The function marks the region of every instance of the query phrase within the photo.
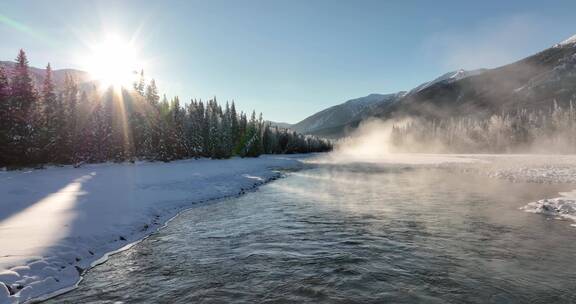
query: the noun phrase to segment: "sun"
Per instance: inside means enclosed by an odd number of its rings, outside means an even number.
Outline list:
[[[82,61],[82,65],[90,75],[92,79],[98,81],[103,87],[129,87],[135,80],[139,71],[144,68],[142,60],[139,57],[139,52],[133,42],[123,39],[119,36],[114,34],[108,34],[99,42],[89,45],[89,52]]]

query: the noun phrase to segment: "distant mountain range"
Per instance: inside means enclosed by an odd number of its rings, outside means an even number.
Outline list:
[[[382,105],[395,102],[406,94],[406,92],[400,92],[392,94],[371,94],[367,96],[355,99],[349,100],[341,104],[328,108],[313,115],[295,124],[288,126],[292,129],[300,133],[310,134],[314,134],[319,136],[330,137],[334,134],[339,134],[345,132],[345,127],[354,121],[361,120],[370,116],[372,111]]]
[[[406,116],[421,116],[439,118],[457,115],[488,115],[516,109],[550,109],[555,103],[566,106],[572,100],[576,102],[576,35],[558,44],[534,55],[510,64],[492,69],[482,69],[470,71],[460,70],[447,73],[433,80],[422,84],[409,91],[383,95],[373,94],[337,105],[319,112],[290,127],[299,132],[332,138],[337,138],[345,136],[367,118],[378,118],[385,119]]]
[[[67,73],[71,76],[80,84],[90,82],[90,78],[88,73],[80,70],[70,69],[60,69],[56,70],[53,70],[53,74],[52,77],[54,82],[57,87],[62,87]],[[34,67],[30,67],[29,70],[32,79],[37,87],[41,87],[45,77],[46,70],[44,69]],[[0,67],[3,67],[9,76],[11,74],[15,65],[15,62],[7,61],[0,61]]]

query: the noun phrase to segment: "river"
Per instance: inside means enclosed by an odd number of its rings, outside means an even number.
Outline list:
[[[48,303],[458,303],[573,303],[576,299],[576,230],[565,222],[518,210],[528,202],[556,195],[567,186],[556,185],[513,183],[429,168],[351,164],[347,165],[321,165],[311,169],[287,173],[287,177],[273,182],[240,197],[200,204],[181,214],[160,231],[132,248],[113,256],[105,263],[89,271],[77,289],[48,301]]]

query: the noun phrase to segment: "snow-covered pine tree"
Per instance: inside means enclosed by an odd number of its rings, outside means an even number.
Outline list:
[[[146,87],[145,94],[145,109],[146,116],[145,114],[146,123],[145,123],[143,148],[141,148],[143,157],[150,160],[158,159],[158,149],[160,133],[159,129],[160,125],[159,109],[158,104],[160,99],[157,86],[153,78]]]
[[[35,127],[32,120],[33,116],[33,112],[36,108],[37,98],[32,78],[29,74],[29,67],[27,58],[25,52],[21,48],[16,59],[16,63],[10,83],[10,93],[9,104],[10,112],[8,120],[10,121],[11,126],[8,132],[9,141],[6,156],[15,164],[24,164],[29,163],[30,152],[34,149],[31,139]]]
[[[64,134],[65,156],[65,163],[74,163],[78,160],[76,154],[81,143],[78,131],[78,95],[79,93],[78,86],[75,79],[68,73],[66,73],[65,78],[63,91],[65,116],[66,116],[64,129],[62,131]]]
[[[230,129],[231,137],[231,146],[232,152],[238,144],[241,137],[240,130],[238,114],[236,110],[235,103],[233,100],[230,107],[230,121],[231,127],[230,125],[231,131]]]
[[[6,72],[3,67],[0,66],[0,165],[5,165],[10,161],[5,157],[9,154],[8,148],[10,143],[9,140],[9,133],[12,126],[10,97],[10,89],[8,79]]]
[[[170,106],[170,116],[171,133],[173,138],[172,143],[172,155],[173,159],[179,159],[184,158],[189,156],[189,146],[188,141],[185,135],[185,121],[186,115],[184,109],[180,106],[180,102],[178,96],[177,96],[172,99]]]
[[[141,96],[144,97],[146,93],[145,89],[146,89],[144,73],[144,70],[142,69],[139,74],[138,80],[134,82],[133,86],[136,93],[137,93]]]
[[[52,77],[52,72],[51,65],[47,64],[41,95],[44,115],[43,128],[44,126],[42,143],[43,157],[45,162],[53,162],[57,161],[57,158],[55,146],[58,138],[60,136],[59,132],[62,131],[58,128],[59,118],[58,111],[64,110],[60,108],[55,90],[55,86]]]

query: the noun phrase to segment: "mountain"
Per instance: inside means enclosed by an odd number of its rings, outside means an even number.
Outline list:
[[[309,134],[331,138],[337,137],[345,131],[346,126],[355,121],[361,120],[369,116],[372,110],[384,104],[388,104],[393,103],[406,94],[406,92],[399,92],[392,94],[371,94],[367,96],[350,100],[338,105],[336,105],[314,114],[297,123],[290,126],[290,128],[300,133]]]
[[[386,118],[408,115],[413,115],[438,118],[454,115],[487,115],[519,109],[544,110],[549,110],[555,102],[560,105],[568,106],[571,100],[576,101],[576,36],[545,50],[516,62],[493,69],[484,70],[480,73],[449,82],[440,81],[416,91],[412,91],[396,103],[392,105],[383,105],[374,110],[374,115],[379,117]]]
[[[536,54],[513,63],[492,69],[481,69],[469,71],[460,70],[447,73],[433,80],[424,83],[407,92],[385,95],[374,94],[338,105],[319,112],[291,127],[301,132],[334,138],[344,137],[364,120],[372,118],[386,119],[407,116],[417,116],[433,118],[442,118],[460,115],[475,115],[486,117],[492,114],[522,109],[539,110],[550,110],[555,104],[568,107],[572,101],[576,103],[576,35],[564,41]]]
[[[337,138],[346,135],[347,131],[353,129],[365,118],[372,116],[373,112],[382,107],[388,107],[392,105],[397,101],[402,99],[408,95],[416,94],[432,86],[442,84],[446,85],[473,75],[478,75],[484,72],[485,69],[468,71],[462,70],[449,72],[433,80],[424,83],[407,92],[400,92],[392,94],[372,94],[361,98],[353,99],[341,104],[328,108],[313,115],[296,124],[289,126],[291,128],[301,133],[310,134],[333,138]]]
[[[88,85],[90,82],[90,78],[88,73],[83,71],[72,69],[60,69],[56,70],[53,70],[53,80],[57,88],[58,87],[63,87],[66,75],[67,73],[71,76],[80,84]],[[45,69],[38,68],[34,67],[29,67],[30,75],[34,82],[39,89],[42,85],[45,76]],[[15,62],[9,61],[0,61],[0,67],[4,68],[10,76],[15,65]]]
[[[292,125],[293,124],[282,122],[266,121],[271,127],[277,127],[281,129],[290,129]]]
[[[432,86],[439,84],[448,84],[465,78],[470,76],[482,74],[487,69],[480,69],[468,71],[467,70],[459,69],[461,70],[449,72],[431,81],[423,83],[410,91],[409,94],[415,94]]]

